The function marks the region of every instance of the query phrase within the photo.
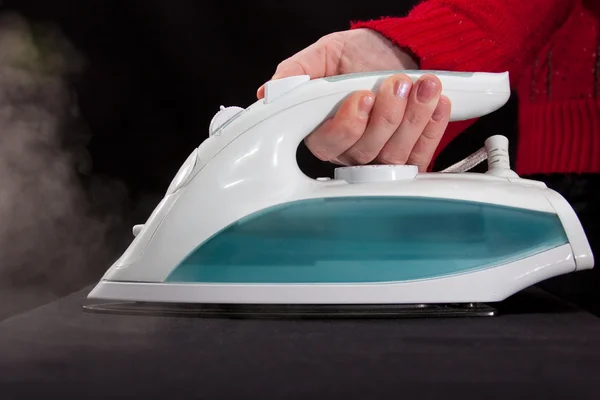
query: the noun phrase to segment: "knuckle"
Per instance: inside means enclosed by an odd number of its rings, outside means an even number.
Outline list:
[[[401,165],[406,163],[408,156],[402,152],[393,151],[385,149],[379,153],[378,160],[384,164]]]
[[[276,69],[277,70],[283,69],[287,64],[289,62],[287,58],[286,60],[284,60],[278,63]]]
[[[344,121],[344,123],[340,124],[339,128],[335,130],[339,136],[345,141],[350,142],[354,142],[361,138],[363,131],[362,127],[350,121]]]
[[[410,125],[417,126],[423,125],[423,123],[425,120],[424,114],[421,110],[417,111],[411,110],[407,110],[406,114],[405,114],[404,118]]]
[[[278,63],[277,67],[276,68],[276,72],[284,71],[285,69],[289,67],[290,64],[294,62],[294,61],[289,58]]]
[[[345,141],[354,143],[360,139],[362,135],[362,132],[357,130],[358,129],[345,129],[344,132],[343,136]]]
[[[423,131],[421,135],[426,139],[429,140],[436,141],[442,137],[445,131],[445,129],[428,129]]]
[[[369,153],[362,150],[355,148],[351,148],[353,149],[348,150],[345,156],[356,164],[361,164],[359,165],[367,164],[372,161],[375,157],[375,155]]]
[[[322,37],[315,43],[315,47],[321,51],[326,53],[330,53],[334,55],[340,56],[343,52],[345,46],[345,42],[338,31],[333,33],[329,34]]]
[[[329,33],[322,36],[317,40],[317,43],[326,43],[335,39],[339,34],[338,32],[331,32],[333,33]]]
[[[388,110],[380,115],[378,119],[380,124],[393,128],[395,130],[399,124],[399,119],[396,112],[395,114],[392,110]]]
[[[343,36],[343,32],[333,32],[325,35],[318,39],[316,43],[327,46],[340,46],[344,43]]]

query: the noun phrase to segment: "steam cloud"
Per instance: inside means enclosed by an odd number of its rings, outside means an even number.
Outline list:
[[[0,321],[7,310],[27,307],[80,288],[82,283],[97,279],[115,257],[117,250],[111,240],[125,232],[125,206],[127,202],[127,191],[119,182],[90,176],[91,164],[85,147],[91,136],[77,114],[76,100],[69,86],[71,78],[82,70],[84,61],[56,29],[35,30],[24,18],[12,14],[0,16]]]

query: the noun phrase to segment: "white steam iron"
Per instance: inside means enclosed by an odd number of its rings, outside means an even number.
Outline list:
[[[310,80],[307,75],[274,80],[266,84],[265,97],[247,108],[222,107],[210,124],[210,136],[184,162],[159,205],[144,224],[133,227],[135,239],[90,293],[85,308],[90,311],[244,315],[495,315],[490,303],[499,302],[523,289],[554,276],[593,268],[594,260],[586,235],[569,202],[540,182],[522,179],[508,165],[508,140],[502,136],[489,137],[481,151],[441,173],[419,173],[414,165],[368,165],[336,168],[334,178],[310,179],[299,169],[295,153],[302,140],[335,112],[341,101],[354,91],[367,89],[376,92],[383,80],[395,73],[404,72],[416,81],[424,73],[434,73],[442,81],[443,93],[452,101],[451,121],[481,117],[502,107],[510,97],[509,73],[465,73],[444,71],[383,71]],[[487,158],[487,173],[465,172]]]

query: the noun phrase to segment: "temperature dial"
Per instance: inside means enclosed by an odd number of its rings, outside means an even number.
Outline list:
[[[244,110],[244,109],[240,107],[234,106],[227,107],[221,106],[220,111],[215,114],[210,123],[209,128],[209,136],[212,136],[216,132],[228,122],[232,120]]]
[[[416,177],[418,173],[418,167],[413,165],[365,165],[361,166],[340,167],[335,169],[334,174],[335,179],[347,181],[349,183],[361,183],[374,182],[395,181],[410,180]]]

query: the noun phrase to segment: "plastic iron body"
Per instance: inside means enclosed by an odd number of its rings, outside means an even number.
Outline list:
[[[204,310],[209,314],[235,314],[246,308],[254,311],[284,309],[298,314],[337,315],[342,314],[391,315],[428,308],[430,314],[450,313],[492,315],[493,311],[477,305],[499,302],[529,286],[555,276],[592,268],[595,262],[586,236],[574,210],[562,196],[539,182],[520,178],[508,164],[508,141],[502,136],[489,137],[478,156],[488,161],[487,173],[471,173],[463,165],[444,172],[420,173],[411,165],[372,165],[337,168],[333,178],[311,179],[297,166],[296,151],[302,140],[336,111],[340,103],[353,91],[367,89],[376,92],[383,80],[393,74],[403,72],[415,80],[423,73],[436,73],[442,83],[442,93],[452,101],[451,121],[480,117],[501,108],[510,97],[509,73],[469,73],[436,71],[383,71],[310,80],[308,76],[297,76],[268,82],[264,98],[246,108],[223,106],[210,123],[210,135],[185,161],[162,199],[146,222],[133,228],[135,237],[123,255],[112,265],[88,296],[87,310],[114,311],[136,305],[150,312],[181,305],[191,313]]]

